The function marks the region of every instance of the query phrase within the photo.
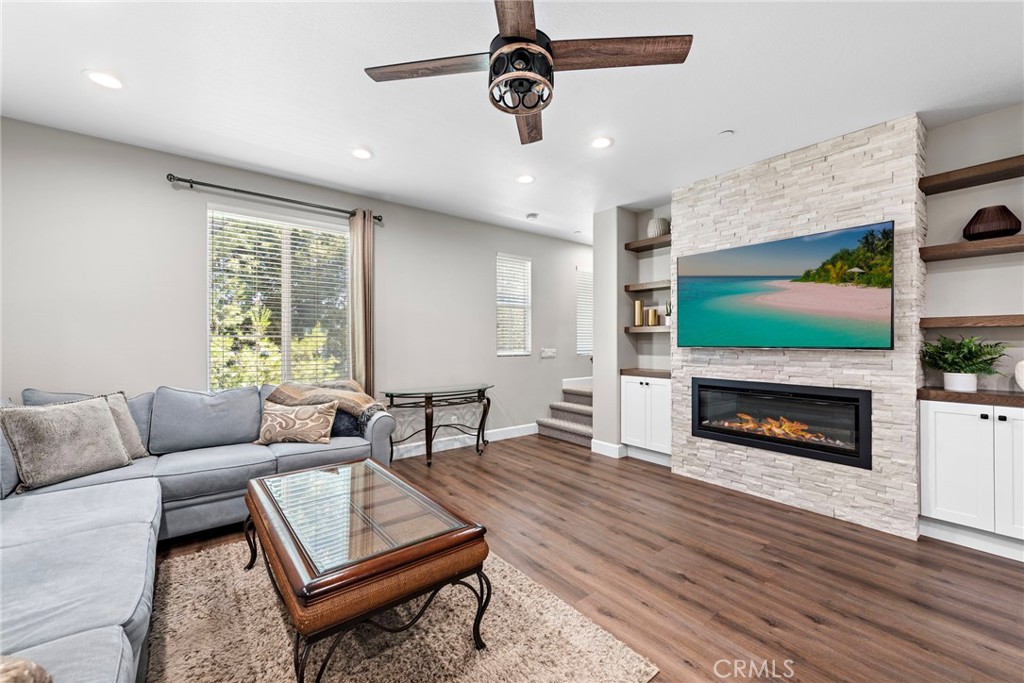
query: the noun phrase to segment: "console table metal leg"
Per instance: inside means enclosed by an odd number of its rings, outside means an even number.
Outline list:
[[[257,557],[257,547],[255,537],[255,526],[250,514],[243,523],[243,532],[250,551],[250,558],[248,562],[244,567],[245,571],[249,571],[254,567]]]
[[[490,443],[486,438],[486,423],[489,411],[491,399],[481,393],[482,413],[477,433],[476,446],[476,451],[478,455],[482,455],[484,448]]]
[[[427,466],[431,468],[432,462],[433,421],[433,405],[432,398],[428,395],[425,400],[425,432],[426,462]]]

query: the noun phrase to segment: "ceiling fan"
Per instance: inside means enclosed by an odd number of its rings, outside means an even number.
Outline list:
[[[525,145],[542,139],[541,111],[551,102],[555,72],[590,69],[681,63],[685,61],[692,43],[692,35],[609,38],[553,41],[543,32],[536,29],[533,0],[495,0],[499,33],[491,42],[489,52],[425,60],[367,68],[366,73],[377,82],[481,71],[489,71],[489,100],[498,110],[515,115],[521,143]]]

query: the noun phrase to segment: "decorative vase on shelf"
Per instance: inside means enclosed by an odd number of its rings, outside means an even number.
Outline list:
[[[1017,384],[1020,389],[1024,390],[1024,359],[1015,365],[1014,372],[1014,378]]]
[[[977,393],[977,375],[965,373],[957,373],[943,372],[943,379],[944,389],[947,391],[967,393]]]
[[[670,231],[670,223],[668,219],[662,218],[653,218],[649,220],[647,227],[647,237],[652,238],[659,237],[668,234]]]
[[[963,237],[967,240],[973,241],[1014,235],[1021,231],[1021,220],[1005,205],[986,207],[978,210],[963,229]]]

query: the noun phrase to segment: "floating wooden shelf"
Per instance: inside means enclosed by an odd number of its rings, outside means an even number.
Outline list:
[[[918,400],[929,400],[947,402],[976,404],[1006,407],[1024,407],[1024,392],[1013,392],[1002,390],[996,390],[980,391],[976,393],[952,392],[936,387],[924,387],[918,389],[917,396]]]
[[[976,316],[928,317],[920,319],[920,327],[924,329],[945,328],[1008,327],[1024,326],[1024,315],[982,315]]]
[[[1024,176],[1024,154],[1013,157],[933,175],[922,177],[919,181],[919,187],[925,195],[929,195],[967,188]]]
[[[920,254],[923,261],[930,262],[1024,252],[1024,234],[1013,235],[1013,236],[949,244],[921,247]]]
[[[670,327],[666,325],[659,326],[626,326],[624,329],[627,334],[637,334],[660,333],[666,333],[670,331]]]
[[[628,242],[623,246],[626,250],[639,253],[644,252],[663,247],[667,247],[671,246],[671,233],[661,236]]]
[[[645,368],[622,368],[620,371],[620,375],[625,376],[636,376],[667,379],[671,379],[671,370],[660,370]]]
[[[656,281],[624,285],[624,291],[628,293],[642,292],[659,290],[671,288],[671,281],[668,279]]]

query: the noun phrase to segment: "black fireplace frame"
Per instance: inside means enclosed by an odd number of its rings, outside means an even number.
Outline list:
[[[867,390],[785,384],[693,377],[691,387],[691,424],[693,436],[731,443],[866,469],[872,469],[871,391]],[[810,399],[829,398],[856,405],[859,439],[857,455],[848,455],[835,453],[810,446],[790,445],[764,437],[722,432],[701,427],[699,392],[701,388],[709,388],[752,393],[769,391],[782,397]]]

